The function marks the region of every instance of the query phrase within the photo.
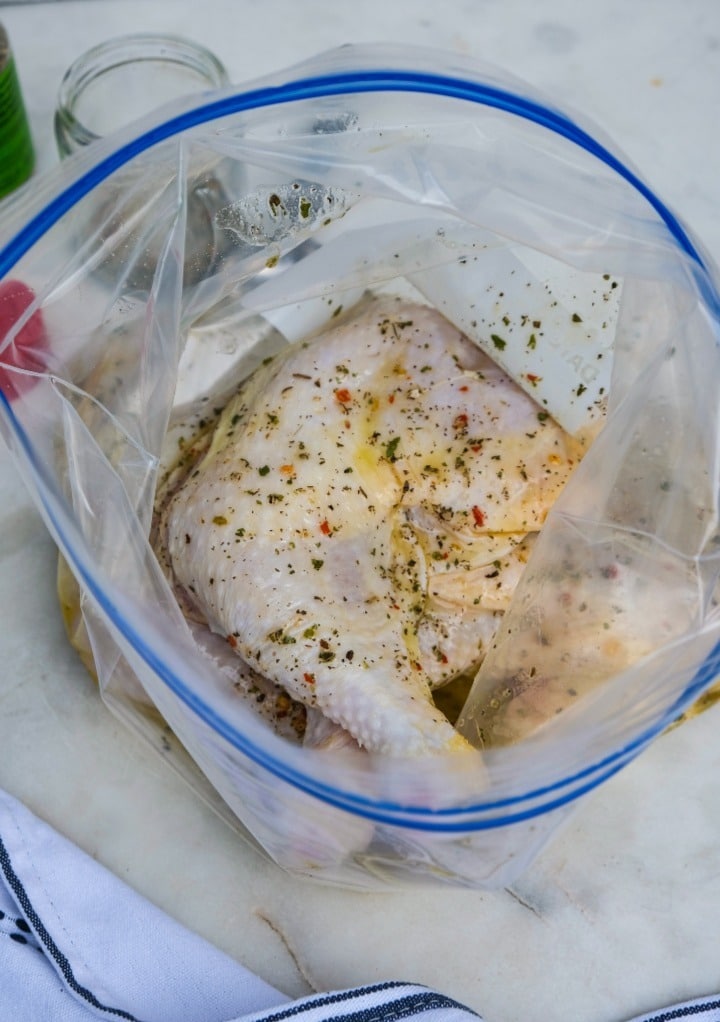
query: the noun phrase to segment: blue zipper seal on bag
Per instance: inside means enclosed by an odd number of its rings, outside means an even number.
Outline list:
[[[702,269],[706,269],[703,259],[678,219],[641,179],[605,147],[563,114],[499,88],[447,76],[422,72],[390,71],[365,71],[308,77],[285,85],[265,87],[224,97],[185,112],[153,128],[124,145],[103,160],[57,196],[19,232],[0,253],[0,280],[41,236],[81,199],[117,169],[155,145],[191,128],[244,111],[328,96],[386,91],[433,94],[495,108],[531,121],[571,141],[607,165],[636,189],[658,213],[682,250]],[[720,302],[716,294],[714,305]]]

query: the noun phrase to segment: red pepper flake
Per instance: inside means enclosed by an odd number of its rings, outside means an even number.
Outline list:
[[[331,535],[332,530],[329,523],[326,518],[320,525],[320,530],[323,534],[327,536]]]
[[[472,507],[472,513],[475,524],[479,527],[482,527],[485,523],[485,515],[483,511],[476,505]]]
[[[467,392],[469,391],[469,387],[467,385],[463,385],[458,388],[460,392]]]
[[[422,671],[422,665],[417,661],[412,661],[411,666],[417,671]]]
[[[543,379],[541,377],[532,373],[526,373],[526,377],[530,383],[534,386]]]
[[[295,475],[295,470],[293,464],[285,464],[280,467],[280,473],[287,475]]]
[[[461,413],[456,416],[453,422],[454,429],[459,431],[467,428],[469,419],[467,413]]]
[[[226,639],[231,648],[236,649],[238,644],[235,636],[231,634],[226,637]]]
[[[308,672],[304,672],[303,677],[305,682],[310,685],[315,685],[316,679],[314,673]]]
[[[393,404],[395,400],[395,394],[391,393],[388,398],[388,403]]]
[[[352,396],[350,391],[346,388],[342,388],[335,391],[335,397],[338,402],[343,405],[349,405],[352,401]]]

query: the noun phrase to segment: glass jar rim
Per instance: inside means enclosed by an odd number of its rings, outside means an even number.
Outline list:
[[[230,83],[229,75],[221,60],[207,48],[185,37],[164,33],[138,33],[113,37],[85,51],[66,70],[58,89],[55,118],[56,132],[72,139],[77,148],[97,140],[100,136],[81,122],[77,115],[77,104],[86,89],[101,76],[126,65],[147,62],[160,62],[177,65],[192,71],[206,80],[209,88],[222,88]]]

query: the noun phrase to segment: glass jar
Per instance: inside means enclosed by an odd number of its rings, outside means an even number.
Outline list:
[[[92,48],[78,58],[67,70],[60,85],[55,116],[55,137],[61,158],[122,127],[165,103],[193,92],[222,87],[230,83],[227,72],[220,60],[204,47],[183,38],[160,34],[139,34],[117,37]]]
[[[67,69],[59,88],[55,120],[55,135],[60,158],[68,157],[172,101],[229,85],[229,78],[221,61],[204,47],[183,38],[156,34],[117,36],[85,52]],[[153,283],[147,267],[157,263],[157,242],[151,235],[155,207],[172,185],[162,171],[155,172],[145,164],[140,169],[131,162],[104,188],[98,189],[97,200],[86,223],[76,223],[78,237],[98,248],[97,272],[114,283],[121,268],[126,274],[125,287],[146,289]],[[228,203],[227,182],[204,170],[195,160],[187,170],[187,211],[184,241],[184,284],[191,284],[208,273],[208,266],[218,260],[227,240],[214,224],[217,210]],[[127,272],[127,245],[144,249],[148,256]]]
[[[7,33],[0,23],[0,198],[17,188],[28,179],[34,167],[34,152],[28,123],[14,61]]]

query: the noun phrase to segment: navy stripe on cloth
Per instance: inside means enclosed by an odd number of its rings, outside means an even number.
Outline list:
[[[643,1017],[642,1022],[673,1022],[675,1020],[692,1018],[694,1016],[700,1016],[711,1011],[715,1011],[720,1013],[720,998],[712,1001],[707,1001],[703,1003],[687,1004],[673,1008],[662,1010],[658,1014]]]
[[[394,999],[383,1000],[381,1004],[353,1009],[353,1002],[372,994],[399,989],[407,990],[409,984],[398,982],[387,982],[371,986],[360,987],[350,991],[333,993],[290,1005],[259,1017],[264,1022],[280,1022],[316,1011],[320,1008],[332,1008],[331,1012],[323,1016],[325,1022],[396,1022],[427,1011],[452,1008],[479,1018],[477,1014],[453,999],[429,989],[415,987],[413,992]]]

